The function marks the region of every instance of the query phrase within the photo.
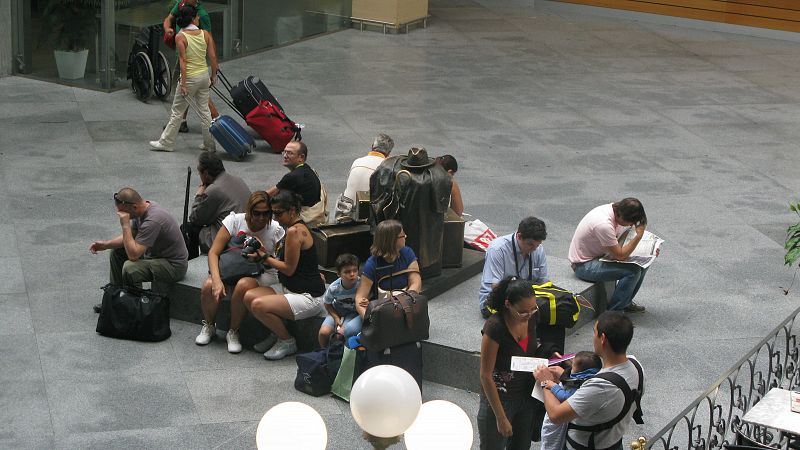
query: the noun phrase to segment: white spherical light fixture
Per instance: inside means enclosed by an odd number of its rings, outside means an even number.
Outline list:
[[[466,413],[458,406],[450,402],[442,400],[433,400],[423,404],[415,421],[406,431],[404,436],[406,447],[410,450],[431,450],[436,449],[467,450],[472,447],[473,437],[473,430],[471,422]]]
[[[398,367],[389,365],[380,365],[367,370],[357,379],[352,388],[350,402],[351,412],[355,420],[362,429],[371,435],[385,438],[397,436],[403,434],[414,421],[419,411],[421,404],[421,395],[420,390],[414,378],[406,371]]]
[[[256,442],[258,450],[280,450],[293,449],[324,450],[327,445],[327,429],[322,417],[311,406],[298,402],[286,402],[274,406],[265,413],[258,425],[256,436]]]

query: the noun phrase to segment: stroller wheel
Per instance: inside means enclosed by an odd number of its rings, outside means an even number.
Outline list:
[[[133,67],[131,79],[131,86],[136,98],[143,102],[147,102],[151,96],[153,91],[153,68],[149,58],[145,52],[138,52],[135,56],[133,62]]]

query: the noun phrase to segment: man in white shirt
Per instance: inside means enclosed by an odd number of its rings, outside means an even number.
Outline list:
[[[369,191],[369,181],[372,174],[390,153],[394,146],[394,142],[392,138],[386,134],[380,132],[375,139],[372,145],[371,150],[367,155],[357,159],[352,163],[344,193],[338,197],[335,215],[336,222],[340,222],[350,220],[353,216],[353,212],[355,205],[356,193],[360,191]]]

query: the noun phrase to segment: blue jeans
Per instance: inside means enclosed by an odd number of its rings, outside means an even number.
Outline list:
[[[647,271],[639,266],[634,264],[629,264],[606,262],[602,262],[597,259],[593,259],[584,263],[576,265],[574,271],[577,277],[585,281],[596,282],[617,281],[616,287],[608,305],[608,310],[622,310],[631,304],[642,283]]]
[[[356,313],[353,315],[347,314],[343,319],[344,331],[344,335],[346,339],[356,335],[361,331],[362,324],[362,320],[360,316]],[[332,316],[328,315],[323,322],[322,326],[327,326],[335,330],[335,322]]]
[[[531,435],[534,411],[534,399],[529,395],[524,395],[520,398],[501,400],[502,406],[511,424],[513,434],[510,438],[502,436],[497,429],[496,416],[485,396],[481,394],[477,419],[481,450],[528,450],[531,446]]]

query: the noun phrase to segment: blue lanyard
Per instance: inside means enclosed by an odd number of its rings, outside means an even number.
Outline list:
[[[516,274],[518,278],[521,278],[518,260],[516,247],[515,243],[516,237],[515,233],[511,238],[512,247],[515,265]],[[530,254],[528,255],[529,269],[529,275],[528,280],[533,280],[532,271],[532,255]]]

